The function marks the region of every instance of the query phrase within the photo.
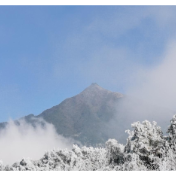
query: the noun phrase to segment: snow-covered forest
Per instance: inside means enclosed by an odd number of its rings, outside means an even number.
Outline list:
[[[106,142],[105,147],[99,147],[95,148],[91,147],[80,147],[74,144],[72,150],[63,149],[61,150],[55,150],[48,152],[46,152],[42,158],[38,160],[23,159],[19,162],[17,162],[10,166],[8,165],[4,166],[2,161],[0,164],[0,171],[13,171],[17,170],[22,171],[30,170],[33,171],[37,170],[42,171],[54,170],[69,171],[77,170],[82,171],[109,171],[113,170],[118,171],[148,171],[155,170],[157,171],[176,170],[176,116],[175,114],[170,122],[170,126],[168,127],[167,136],[164,136],[160,128],[156,122],[143,121],[142,123],[138,122],[133,123],[132,126],[133,130],[131,131],[129,130],[125,131],[129,134],[126,145],[119,144],[115,139],[110,139]]]

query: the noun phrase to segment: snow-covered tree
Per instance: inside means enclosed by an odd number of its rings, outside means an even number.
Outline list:
[[[115,139],[109,139],[106,143],[106,148],[107,152],[106,156],[107,158],[108,164],[117,164],[117,165],[125,163],[124,162],[124,147],[123,145],[118,143]]]
[[[168,131],[169,136],[168,137],[168,141],[171,147],[173,147],[174,150],[176,150],[175,145],[176,147],[176,116],[175,114],[170,122],[171,123],[169,127],[167,133]]]
[[[0,159],[0,171],[3,170],[4,170],[3,160],[2,162]]]
[[[163,137],[163,134],[160,127],[159,126],[158,127],[156,122],[151,123],[148,121],[143,121],[142,123],[138,122],[132,124],[132,127],[135,129],[132,131],[127,130],[127,132],[129,135],[128,140],[127,138],[127,143],[125,147],[125,152],[128,153],[134,153],[138,155],[139,155],[139,157],[143,162],[144,165],[151,169],[155,169],[154,170],[158,168],[158,165],[153,163],[156,157],[161,158],[163,154],[163,152],[165,145],[165,141]]]
[[[72,150],[63,149],[53,150],[45,153],[43,157],[39,160],[23,159],[19,162],[14,163],[12,166],[4,166],[2,161],[0,164],[0,170],[13,171],[24,171],[28,170],[45,171],[50,170],[71,171],[75,170],[82,171],[93,171],[97,170],[108,171],[114,170],[115,171],[122,171],[145,170],[158,170],[162,171],[167,170],[176,170],[176,115],[174,115],[170,125],[168,129],[168,136],[163,136],[161,129],[156,122],[143,121],[142,123],[136,122],[132,124],[133,130],[126,130],[129,135],[126,146],[120,144],[114,139],[109,139],[106,143],[105,148],[101,147],[94,148],[84,146],[80,147],[74,144]]]

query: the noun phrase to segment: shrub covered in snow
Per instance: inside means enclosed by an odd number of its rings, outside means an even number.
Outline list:
[[[56,170],[63,171],[71,171],[75,170],[84,171],[93,171],[100,170],[104,171],[117,170],[125,171],[140,170],[176,170],[176,114],[171,121],[171,123],[168,129],[168,136],[163,136],[161,129],[156,122],[143,121],[142,123],[138,122],[132,124],[133,130],[126,130],[129,135],[126,145],[119,144],[115,139],[110,139],[106,142],[106,146],[97,148],[89,147],[80,147],[74,144],[72,150],[55,150],[45,153],[41,159],[37,160],[24,159],[19,162],[14,163],[12,166],[4,166],[2,162],[0,162],[0,170],[13,171],[24,171],[28,170],[33,171],[37,170],[38,171]]]
[[[100,169],[104,167],[106,163],[106,150],[103,148],[83,147],[81,148],[75,145],[74,145],[72,150],[70,151],[66,149],[64,150],[55,150],[48,152],[46,152],[44,156],[39,160],[33,161],[28,159],[24,159],[20,162],[14,163],[11,167],[7,166],[1,170],[16,170],[20,171],[31,170],[37,171],[37,170],[41,171],[54,170],[62,171],[79,170],[93,170],[91,171]]]
[[[169,133],[168,139],[170,146],[176,146],[176,116],[175,114],[170,122],[171,123],[168,129],[168,135]]]
[[[124,147],[123,145],[118,143],[115,139],[109,139],[106,143],[106,156],[108,164],[114,164],[112,165],[117,164],[115,165],[123,164],[124,162]]]
[[[164,139],[163,134],[160,127],[158,127],[156,122],[151,123],[148,121],[143,121],[142,124],[139,122],[133,123],[132,126],[135,129],[132,131],[127,131],[129,135],[128,140],[127,138],[127,143],[125,147],[125,152],[128,153],[134,153],[138,155],[140,159],[147,168],[154,169],[154,170],[158,168],[159,166],[154,162],[156,158],[161,158],[163,154],[163,150],[165,150],[166,141]]]

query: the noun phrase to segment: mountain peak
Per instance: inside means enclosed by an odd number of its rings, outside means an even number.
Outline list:
[[[93,83],[89,86],[100,86],[96,83]]]
[[[103,89],[102,87],[99,86],[97,83],[92,83],[88,88],[90,89],[90,88],[95,88],[95,89]],[[104,89],[105,90],[105,89]]]
[[[101,87],[96,83],[93,83],[84,90],[83,91],[82,93],[88,92],[93,93],[94,92],[98,92],[104,90],[106,90]],[[107,89],[107,91],[108,91],[108,90]]]
[[[101,87],[96,83],[92,83],[92,84],[80,93],[80,95],[85,95],[83,96],[88,98],[88,99],[92,97],[98,96],[99,97],[103,97],[107,95],[112,94],[119,98],[120,97],[124,96],[123,95],[119,93],[115,92],[112,92]]]

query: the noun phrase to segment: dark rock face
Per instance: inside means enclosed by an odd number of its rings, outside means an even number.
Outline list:
[[[93,84],[87,88],[79,94],[71,98],[66,99],[60,104],[56,106],[41,113],[38,117],[42,117],[48,122],[54,124],[56,129],[59,134],[63,134],[66,137],[71,137],[77,140],[82,142],[83,144],[92,145],[100,143],[104,143],[110,137],[108,134],[108,129],[107,122],[113,117],[115,110],[115,104],[124,96],[119,93],[111,92],[102,88],[96,84]]]

